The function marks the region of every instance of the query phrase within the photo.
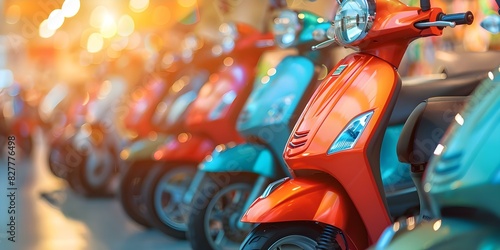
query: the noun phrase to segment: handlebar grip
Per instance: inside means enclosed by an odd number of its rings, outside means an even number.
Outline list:
[[[442,14],[438,19],[439,21],[443,21],[454,22],[458,25],[462,25],[465,24],[469,25],[473,23],[474,19],[474,16],[471,11],[468,11],[464,13],[448,14],[450,15]]]

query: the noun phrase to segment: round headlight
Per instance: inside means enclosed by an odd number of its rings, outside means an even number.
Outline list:
[[[273,29],[275,37],[276,43],[281,47],[285,48],[291,46],[295,41],[302,26],[299,20],[298,14],[296,12],[288,10],[282,10],[279,14],[274,20],[274,27]]]
[[[371,27],[372,26],[375,14],[375,4],[373,0],[343,0],[338,9],[334,21],[334,28],[335,36],[338,42],[343,45],[347,45],[363,38]]]
[[[222,23],[219,27],[219,31],[220,31],[223,37],[222,42],[222,47],[223,51],[227,53],[232,51],[234,49],[235,45],[235,41],[238,36],[238,31],[236,25],[233,23]]]

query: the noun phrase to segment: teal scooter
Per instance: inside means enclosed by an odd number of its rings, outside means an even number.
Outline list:
[[[326,39],[326,32],[330,25],[326,20],[310,12],[302,11],[282,10],[274,20],[274,28],[275,40],[287,53],[275,68],[268,69],[267,73],[255,80],[252,92],[237,120],[237,131],[247,139],[247,143],[237,144],[218,145],[213,153],[201,165],[184,200],[188,205],[191,200],[188,229],[188,237],[193,249],[225,249],[232,244],[237,248],[251,228],[238,221],[242,214],[255,198],[259,196],[270,181],[286,176],[286,167],[280,156],[290,133],[291,128],[315,88],[318,77],[326,76],[328,61],[325,54],[310,50],[311,45]],[[294,53],[290,53],[290,48],[295,48]]]
[[[436,219],[419,223],[412,217],[398,221],[386,229],[373,249],[500,249],[500,182],[500,158],[494,156],[498,151],[500,139],[500,128],[498,124],[500,120],[500,74],[498,69],[488,73],[488,77],[472,95],[463,109],[450,117],[449,109],[443,111],[448,113],[451,125],[448,129],[443,140],[432,145],[434,149],[432,154],[428,155],[420,154],[425,159],[431,159],[424,174],[423,189],[431,205],[432,211]],[[429,117],[429,113],[417,108],[412,114],[416,121],[406,124],[405,128],[409,134],[419,134],[429,136],[431,131],[438,127],[421,126],[423,120],[431,121],[434,125],[439,123],[439,116]],[[402,139],[398,145],[398,153],[410,160],[410,153],[417,154],[423,150],[415,146],[412,141]],[[500,16],[488,16],[481,25],[491,31],[498,33],[500,25]],[[423,127],[429,128],[422,132]]]

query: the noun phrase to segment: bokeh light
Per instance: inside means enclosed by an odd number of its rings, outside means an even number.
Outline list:
[[[119,18],[118,22],[117,31],[119,36],[125,37],[130,36],[134,31],[135,26],[134,21],[129,15],[123,15]]]
[[[65,17],[64,16],[61,9],[56,9],[52,11],[47,20],[49,20],[48,21],[47,25],[49,29],[56,30],[60,28],[63,25]]]
[[[103,18],[102,22],[100,26],[100,32],[102,36],[106,38],[110,38],[117,34],[117,27],[116,23],[114,19],[110,14],[106,14]]]
[[[104,6],[98,6],[92,10],[90,17],[90,24],[92,27],[100,29],[105,17],[105,16],[109,15],[109,13],[108,9]]]
[[[11,24],[15,24],[18,22],[19,22],[21,15],[21,9],[19,5],[10,5],[12,6],[8,7],[5,13],[5,15],[6,23]]]
[[[139,13],[144,11],[148,8],[149,4],[149,0],[130,0],[129,5],[130,9],[135,12]]]
[[[51,37],[55,34],[55,30],[49,28],[48,25],[48,20],[43,20],[39,27],[39,36],[43,38],[47,38]]]
[[[96,53],[102,50],[104,44],[104,40],[101,34],[97,33],[94,33],[89,36],[87,44],[87,51],[91,53]]]
[[[72,17],[76,15],[80,9],[80,0],[65,0],[63,4],[61,9],[64,16],[65,17],[67,18]]]

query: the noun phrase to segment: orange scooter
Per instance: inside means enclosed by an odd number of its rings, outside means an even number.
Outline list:
[[[339,5],[333,24],[329,31],[330,40],[313,47],[315,49],[326,47],[336,42],[343,46],[357,49],[338,63],[314,93],[294,128],[284,151],[284,157],[292,176],[272,183],[251,206],[242,218],[243,222],[260,223],[244,241],[241,249],[278,249],[290,245],[304,249],[365,249],[375,242],[392,220],[380,172],[380,148],[397,100],[403,104],[422,94],[417,92],[400,97],[401,81],[397,69],[409,43],[417,38],[442,35],[443,28],[472,23],[473,17],[471,12],[447,15],[439,8],[431,8],[429,0],[421,0],[421,7],[410,7],[397,0],[342,0]],[[431,84],[436,86],[433,95],[456,89],[454,84]],[[414,179],[418,192],[420,183]]]

